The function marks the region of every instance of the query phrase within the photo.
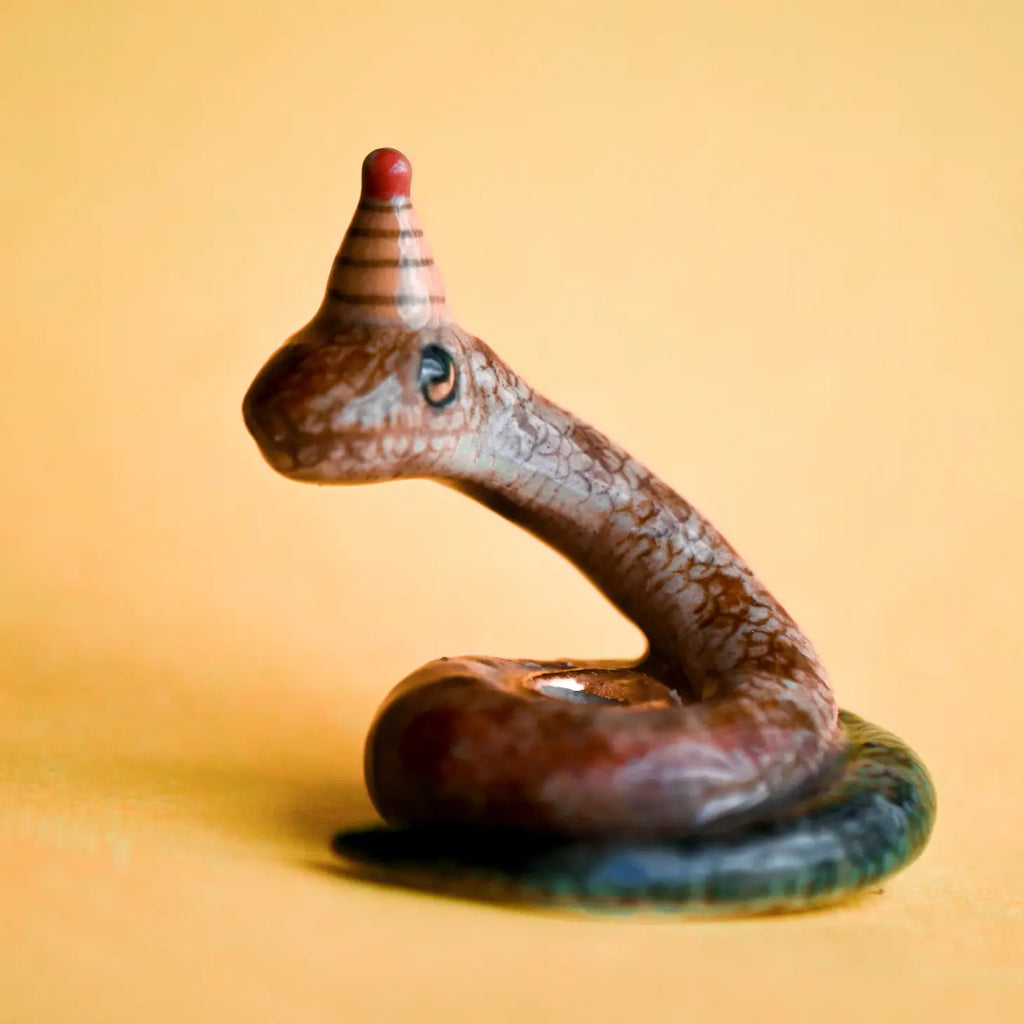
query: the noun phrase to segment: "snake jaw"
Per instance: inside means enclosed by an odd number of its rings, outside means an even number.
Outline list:
[[[407,477],[457,477],[471,465],[478,446],[470,442],[481,435],[486,418],[474,370],[477,341],[449,323],[413,331],[390,325],[337,323],[319,314],[275,353],[256,376],[243,401],[243,419],[267,462],[278,472],[292,480],[317,483],[355,484]],[[428,402],[421,381],[423,352],[440,348],[450,354],[457,376],[457,392],[441,406]]]

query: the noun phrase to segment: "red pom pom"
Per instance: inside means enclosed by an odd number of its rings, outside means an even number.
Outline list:
[[[390,200],[396,197],[410,197],[411,167],[405,156],[396,150],[387,148],[373,150],[365,159],[362,166],[362,194],[364,198],[380,200]]]

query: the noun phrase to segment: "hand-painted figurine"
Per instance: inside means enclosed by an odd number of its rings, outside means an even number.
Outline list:
[[[651,904],[689,914],[732,914],[818,906],[874,885],[915,858],[929,838],[936,805],[926,768],[900,740],[838,707],[811,643],[725,540],[692,506],[605,436],[539,395],[484,344],[452,322],[431,253],[410,200],[410,165],[399,152],[381,148],[365,158],[360,203],[335,261],[321,308],[266,364],[245,396],[244,420],[271,467],[292,479],[318,483],[353,483],[409,477],[434,478],[478,500],[562,552],[643,631],[650,647],[640,662],[539,662],[487,657],[444,658],[423,667],[394,688],[377,715],[366,744],[366,779],[374,804],[389,826],[344,833],[335,839],[335,850],[383,879],[492,897],[601,906]]]

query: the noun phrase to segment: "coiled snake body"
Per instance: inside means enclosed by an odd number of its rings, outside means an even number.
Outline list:
[[[639,662],[543,662],[471,657],[433,661],[396,686],[378,713],[366,747],[366,779],[374,804],[389,826],[344,833],[334,842],[337,852],[389,879],[492,895],[604,905],[653,903],[688,913],[732,913],[816,906],[870,886],[916,857],[928,839],[934,815],[934,793],[924,766],[901,741],[836,706],[828,679],[810,643],[731,547],[693,507],[606,437],[537,394],[485,345],[452,322],[434,264],[409,198],[409,163],[394,150],[377,150],[364,161],[361,201],[334,265],[323,304],[315,317],[270,359],[245,395],[244,419],[270,465],[292,479],[321,483],[352,483],[408,477],[434,478],[464,492],[541,538],[575,563],[646,636],[649,650]]]

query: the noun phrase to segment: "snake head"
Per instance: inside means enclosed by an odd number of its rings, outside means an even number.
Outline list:
[[[458,476],[461,461],[473,458],[481,420],[476,368],[487,364],[483,345],[450,322],[413,330],[395,324],[371,323],[330,324],[315,319],[272,356],[251,385],[242,404],[247,427],[272,468],[290,478],[315,483],[360,483],[406,476]]]
[[[483,415],[478,384],[495,381],[489,369],[497,359],[488,348],[455,325],[447,309],[442,282],[410,197],[411,169],[405,157],[394,149],[372,151],[363,163],[361,199],[333,264],[323,302],[315,317],[269,360],[249,389],[243,404],[244,420],[270,465],[290,478],[321,483],[353,483],[407,476],[457,476],[471,454]]]

